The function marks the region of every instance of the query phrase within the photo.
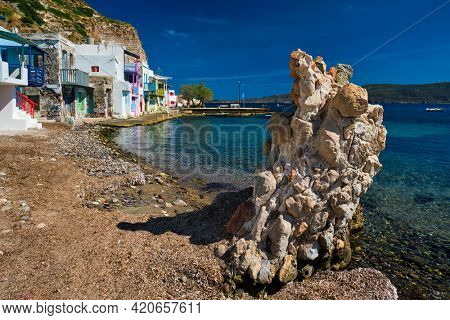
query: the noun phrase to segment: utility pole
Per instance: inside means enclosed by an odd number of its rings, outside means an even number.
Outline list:
[[[240,109],[241,97],[241,80],[239,77],[238,82],[238,101],[239,107]]]

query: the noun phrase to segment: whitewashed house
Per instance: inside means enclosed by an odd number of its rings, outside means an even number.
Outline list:
[[[111,116],[115,118],[127,118],[136,116],[141,114],[141,98],[143,95],[142,83],[140,77],[139,56],[127,51],[123,46],[115,44],[84,44],[75,46],[75,67],[80,70],[89,73],[89,78],[92,86],[96,87],[94,94],[94,99],[99,108],[103,108],[105,116]]]
[[[43,64],[43,52],[32,42],[18,35],[0,27],[0,127],[0,131],[23,130],[34,128],[42,128],[42,126],[34,117],[34,111],[35,103],[20,92],[22,86],[28,86],[31,82],[36,81],[35,85],[42,85],[43,81],[43,66],[39,65],[39,61]]]
[[[94,113],[93,98],[93,88],[89,86],[89,77],[88,73],[75,69],[75,44],[57,33],[33,33],[21,35],[32,41],[48,54],[45,55],[45,84],[44,88],[29,87],[23,91],[34,101],[38,103],[41,115],[45,116],[50,108],[54,105],[63,102],[69,116],[73,117],[75,120]]]

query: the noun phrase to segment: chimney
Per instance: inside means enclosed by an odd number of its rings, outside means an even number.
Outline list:
[[[90,36],[87,38],[87,44],[91,45],[96,44],[94,42],[94,38]]]

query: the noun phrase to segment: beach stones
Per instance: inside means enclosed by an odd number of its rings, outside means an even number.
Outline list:
[[[316,270],[331,268],[336,270],[344,268],[351,260],[351,251],[349,236],[352,223],[355,229],[361,229],[363,220],[356,212],[361,198],[367,191],[382,166],[378,157],[385,146],[386,130],[383,125],[383,107],[369,104],[367,90],[349,82],[353,74],[351,66],[341,64],[328,70],[322,57],[315,58],[300,50],[295,50],[290,57],[290,74],[294,79],[291,95],[296,107],[294,115],[273,115],[268,125],[272,139],[265,149],[269,156],[266,168],[256,174],[253,197],[239,206],[227,225],[227,230],[236,236],[231,245],[234,250],[234,258],[228,261],[230,271],[249,269],[250,264],[255,262],[249,276],[256,283],[267,284],[277,277],[280,282],[286,283],[295,279],[299,273],[304,278],[309,277]],[[417,197],[415,202],[426,203],[430,199]],[[250,246],[258,250],[249,250]]]
[[[174,201],[173,204],[173,205],[181,207],[186,207],[188,206],[186,202],[180,199],[178,199]]]

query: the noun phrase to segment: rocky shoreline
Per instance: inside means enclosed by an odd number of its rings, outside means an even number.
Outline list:
[[[214,249],[221,243],[226,245],[230,239],[223,228],[238,205],[252,191],[231,192],[214,195],[203,194],[181,185],[169,175],[113,148],[101,132],[104,127],[86,126],[73,129],[49,127],[37,136],[13,136],[1,140],[0,149],[2,156],[0,191],[2,215],[0,219],[0,297],[4,299],[36,298],[47,299],[81,298],[154,299],[252,299],[259,296],[251,295],[241,288],[230,285],[223,277],[225,268],[222,261],[214,256]],[[386,277],[369,269],[358,270],[319,274],[303,282],[298,282],[259,298],[282,299],[397,299],[395,289]],[[366,279],[356,282],[342,279]],[[16,260],[23,261],[20,268]]]

